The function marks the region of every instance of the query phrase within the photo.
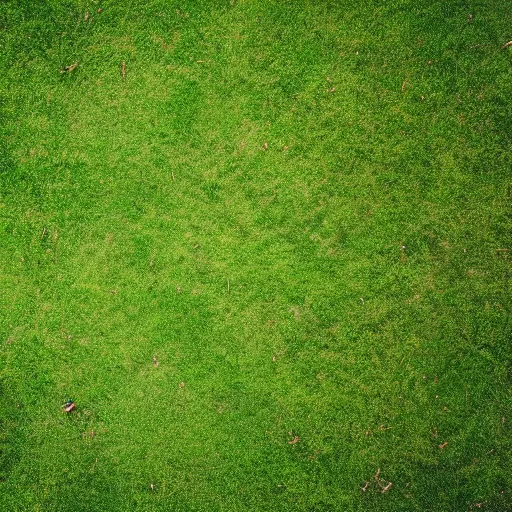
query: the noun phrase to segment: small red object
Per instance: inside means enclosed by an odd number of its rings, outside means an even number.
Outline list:
[[[66,413],[69,413],[76,409],[76,405],[73,401],[69,401],[64,404],[63,408]]]

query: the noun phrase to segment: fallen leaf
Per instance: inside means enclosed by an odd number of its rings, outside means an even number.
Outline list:
[[[74,70],[78,65],[78,63],[76,62],[71,65],[67,66],[65,66],[61,71],[61,73],[70,72]]]
[[[299,436],[294,436],[293,440],[288,441],[288,444],[292,445],[296,444],[299,440]]]

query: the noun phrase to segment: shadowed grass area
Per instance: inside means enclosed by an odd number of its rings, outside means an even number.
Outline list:
[[[510,243],[511,229],[511,55],[510,10],[489,0],[471,2],[241,1],[7,1],[0,5],[0,344],[0,508],[7,510],[90,511],[158,510],[401,511],[506,510],[511,507]],[[70,398],[77,403],[74,413],[63,413],[60,406]],[[59,72],[76,62],[74,71]]]

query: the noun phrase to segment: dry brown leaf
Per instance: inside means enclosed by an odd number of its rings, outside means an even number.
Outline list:
[[[299,440],[299,436],[294,436],[293,440],[288,441],[288,444],[292,445],[296,444]]]
[[[78,65],[78,63],[76,62],[71,65],[67,66],[65,66],[61,71],[61,73],[64,73],[73,71]]]

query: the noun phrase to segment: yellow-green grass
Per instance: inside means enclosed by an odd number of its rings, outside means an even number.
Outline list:
[[[1,510],[92,511],[339,511],[362,510],[417,511],[507,510],[511,508],[510,240],[511,232],[511,47],[502,48],[512,37],[510,8],[492,0],[363,2],[349,1],[17,1],[0,3],[0,204],[1,412],[0,506]],[[71,398],[78,408],[68,415],[60,407]],[[77,61],[76,70],[59,72]]]

